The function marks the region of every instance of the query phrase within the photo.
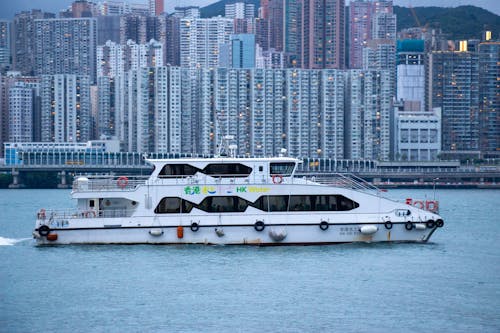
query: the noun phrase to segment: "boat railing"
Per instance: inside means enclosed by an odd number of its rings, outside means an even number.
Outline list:
[[[73,209],[51,210],[47,210],[41,209],[37,214],[37,219],[46,221],[49,224],[53,222],[60,223],[65,220],[76,219],[89,218],[119,218],[128,217],[132,216],[134,209],[113,209],[95,210],[91,209],[85,210]]]
[[[362,191],[374,192],[380,193],[381,191],[378,187],[367,181],[353,174],[347,173],[333,173],[326,176],[316,177],[316,182],[327,185],[348,188],[357,190]]]
[[[134,190],[138,186],[144,184],[149,177],[150,176],[140,176],[134,175],[128,176],[97,176],[93,175],[91,176],[85,176],[77,177],[73,182],[72,186],[72,190],[76,192],[85,191],[98,191],[121,190]]]
[[[72,188],[74,192],[99,191],[128,191],[136,189],[140,185],[180,185],[193,186],[240,185],[289,184],[304,184],[304,180],[308,182],[354,189],[362,191],[371,191],[380,192],[379,188],[357,176],[347,173],[330,173],[332,174],[321,176],[300,176],[292,177],[256,175],[252,175],[245,177],[241,175],[226,175],[223,177],[218,177],[206,175],[182,176],[172,176],[150,179],[150,176],[96,176],[94,175],[77,177],[73,182]]]

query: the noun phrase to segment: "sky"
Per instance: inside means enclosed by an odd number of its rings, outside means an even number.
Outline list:
[[[40,9],[50,12],[57,13],[62,9],[66,8],[74,1],[70,0],[0,0],[0,19],[12,19],[14,14],[23,10]],[[496,0],[394,0],[394,5],[404,6],[408,7],[410,5],[414,7],[425,6],[453,7],[463,5],[472,5],[484,8],[500,16],[500,1]],[[181,6],[196,5],[202,7],[217,1],[218,0],[165,0],[165,10],[172,13],[174,6]],[[146,3],[148,0],[128,0],[128,2],[135,3]]]

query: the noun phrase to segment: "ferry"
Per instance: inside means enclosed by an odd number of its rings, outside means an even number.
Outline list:
[[[78,176],[73,182],[71,195],[76,201],[76,208],[61,210],[39,209],[33,234],[37,245],[76,244],[203,244],[226,245],[313,245],[358,242],[428,242],[433,233],[444,225],[443,219],[437,214],[437,201],[413,201],[399,202],[385,198],[379,190],[357,179],[340,174],[331,178],[329,183],[320,182],[313,177],[306,178],[295,175],[300,160],[291,157],[241,158],[228,155],[209,158],[145,159],[154,169],[149,176]]]

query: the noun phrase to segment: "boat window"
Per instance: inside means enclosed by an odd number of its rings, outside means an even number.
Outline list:
[[[181,199],[176,197],[166,197],[168,198],[163,198],[158,205],[155,210],[155,213],[180,213],[181,211]]]
[[[257,209],[267,212],[268,210],[269,204],[268,206],[269,199],[268,201],[268,196],[260,196],[255,202],[251,204],[251,206]]]
[[[218,164],[210,164],[205,167],[202,172],[207,175],[226,178],[227,177],[246,177],[252,172],[252,168],[238,163],[233,164],[229,163],[220,163]]]
[[[189,164],[168,164],[163,167],[158,176],[160,178],[176,177],[183,176],[191,176],[197,174],[195,173],[201,170]]]
[[[289,199],[288,195],[281,196],[275,195],[277,196],[268,196],[269,204],[269,211],[273,212],[276,211],[287,211],[288,209],[288,199]]]
[[[160,202],[156,208],[154,212],[158,214],[173,213],[189,213],[192,209],[194,205],[190,202],[185,200],[177,197],[164,197]]]
[[[207,197],[196,207],[202,210],[208,212],[244,212],[249,205],[248,201],[239,197],[233,196],[214,196],[210,197]]]
[[[275,175],[290,176],[294,170],[295,164],[294,162],[284,162],[282,163],[270,163],[270,173],[271,175]]]
[[[337,196],[333,195],[317,195],[316,197],[315,206],[315,210],[318,211],[337,211]]]
[[[339,206],[338,210],[343,211],[351,210],[355,208],[359,207],[359,204],[350,199],[347,198],[343,196],[338,196],[338,206]]]
[[[291,196],[290,197],[290,203],[289,207],[290,207],[289,211],[311,211],[314,205],[314,201],[316,196],[312,195],[293,195]]]

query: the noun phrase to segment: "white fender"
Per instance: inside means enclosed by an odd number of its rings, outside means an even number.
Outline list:
[[[359,231],[363,234],[366,235],[370,235],[376,233],[378,231],[378,227],[374,225],[365,225],[361,227],[360,227]]]
[[[164,234],[162,233],[164,233],[162,229],[151,229],[149,232],[150,235],[155,236],[160,236]]]

